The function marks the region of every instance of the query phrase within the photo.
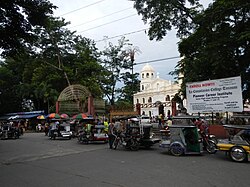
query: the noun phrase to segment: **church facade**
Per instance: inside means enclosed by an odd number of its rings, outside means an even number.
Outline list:
[[[142,69],[140,73],[140,80],[141,78],[140,86],[140,90],[138,93],[134,94],[134,101],[133,99],[134,105],[135,105],[139,103],[141,107],[141,115],[146,115],[151,117],[158,116],[159,114],[159,107],[161,104],[164,108],[164,115],[166,116],[169,110],[171,115],[172,113],[172,105],[171,101],[180,88],[180,84],[173,82],[169,80],[165,80],[160,78],[151,65],[147,64],[142,68]]]

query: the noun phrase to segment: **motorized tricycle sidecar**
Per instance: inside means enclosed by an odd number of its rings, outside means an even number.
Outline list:
[[[1,136],[0,138],[3,139],[10,139],[10,138],[14,139],[18,139],[20,135],[19,129],[15,127],[14,128],[11,124],[7,123],[7,124],[2,125],[1,130]]]
[[[72,134],[70,131],[70,126],[68,125],[59,125],[57,129],[54,129],[49,131],[49,135],[50,139],[56,140],[54,139],[58,138],[65,139],[69,139],[70,141]]]
[[[170,126],[170,138],[166,139],[161,142],[160,147],[171,153],[171,154],[175,156],[179,156],[189,154],[201,154],[203,151],[202,146],[202,142],[198,132],[198,130],[196,126],[178,125],[172,125],[174,126]]]
[[[218,150],[223,151],[225,151],[232,161],[239,162],[243,162],[250,161],[250,126],[248,125],[223,125],[223,126],[227,131],[229,135],[229,138],[227,139],[220,140],[217,144],[217,146]]]
[[[105,130],[105,126],[103,125],[95,125],[93,124],[90,131],[89,132],[83,129],[80,130],[78,134],[78,142],[81,143],[85,143],[87,144],[91,142],[102,142],[107,143],[108,141],[108,136],[104,130]]]
[[[130,128],[135,128],[139,129],[137,130],[139,135],[139,142],[140,146],[147,148],[149,148],[155,144],[160,142],[162,140],[159,138],[154,137],[154,133],[152,132],[153,128],[153,125],[147,122],[146,123],[142,122],[137,118],[132,118],[130,119],[131,125],[130,123]]]

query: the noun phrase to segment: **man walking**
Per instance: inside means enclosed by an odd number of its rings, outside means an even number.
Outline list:
[[[113,118],[112,120],[108,127],[108,133],[109,141],[109,145],[110,149],[113,149],[113,143],[115,139],[114,130],[115,126],[114,125],[115,120]]]

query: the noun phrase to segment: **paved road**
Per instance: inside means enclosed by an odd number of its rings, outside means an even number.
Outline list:
[[[108,145],[103,143],[84,145],[78,144],[76,139],[68,140],[52,140],[40,133],[28,133],[17,140],[0,140],[0,183],[1,187],[30,186],[40,187],[45,186],[76,186],[107,187],[141,187],[190,186],[216,186],[220,187],[229,186],[250,186],[249,175],[250,167],[249,163],[236,163],[231,161],[222,153],[217,153],[214,155],[209,155],[205,153],[201,156],[189,156],[175,157],[163,152],[157,145],[151,149],[147,150],[142,149],[138,151],[134,152],[122,149],[114,150],[108,149]]]

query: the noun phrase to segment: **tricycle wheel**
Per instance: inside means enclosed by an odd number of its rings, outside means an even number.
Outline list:
[[[144,145],[145,149],[150,149],[151,147],[151,145],[145,145],[145,147]]]
[[[131,142],[130,149],[133,151],[138,151],[139,149],[139,145],[138,141],[132,139]]]
[[[232,160],[236,162],[245,162],[247,159],[247,154],[245,150],[240,146],[235,146],[231,148],[229,152],[229,155]]]
[[[116,139],[115,140],[113,144],[113,149],[117,149],[119,141],[120,140]]]
[[[206,151],[210,154],[215,154],[217,152],[217,148],[216,144],[212,141],[208,141],[207,145],[205,147]]]
[[[170,153],[175,156],[180,156],[184,154],[184,150],[183,146],[179,143],[175,143],[171,145],[170,148]]]

